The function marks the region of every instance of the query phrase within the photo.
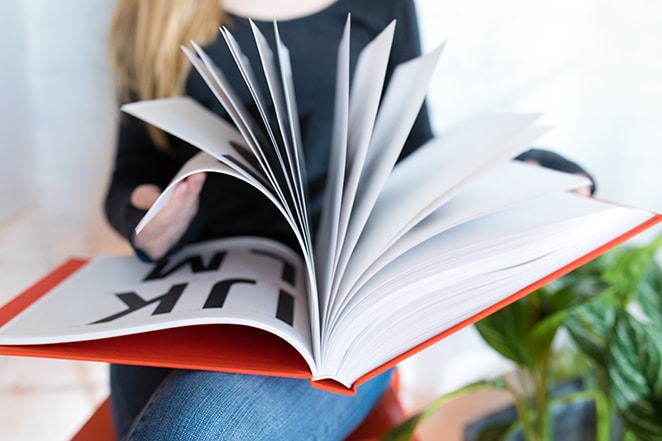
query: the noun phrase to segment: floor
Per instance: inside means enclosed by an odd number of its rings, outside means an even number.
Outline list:
[[[656,21],[662,14],[662,4],[643,0],[624,2],[595,0],[546,2],[525,0],[483,1],[478,8],[458,0],[418,0],[424,44],[428,48],[448,38],[448,45],[431,89],[430,102],[435,125],[439,131],[472,113],[499,110],[544,112],[544,119],[557,128],[539,142],[584,164],[598,179],[598,196],[662,212],[661,140],[659,104],[662,100],[662,50],[658,44],[662,33]],[[100,207],[111,159],[115,119],[110,78],[104,52],[104,33],[114,1],[64,0],[60,2],[8,0],[0,5],[0,29],[23,36],[7,49],[7,59],[14,63],[0,75],[0,131],[2,137],[0,177],[0,304],[6,302],[67,256],[129,252],[126,246],[106,224]],[[66,441],[107,392],[107,368],[101,364],[0,357],[0,439],[10,441]],[[510,366],[484,347],[472,329],[467,329],[402,364],[403,402],[413,411],[440,393],[481,377],[506,371]],[[476,411],[476,402],[462,402],[445,409],[423,429],[424,440],[461,440],[461,422]],[[477,401],[487,407],[501,405],[502,397],[483,396]],[[638,238],[647,241],[658,229]]]

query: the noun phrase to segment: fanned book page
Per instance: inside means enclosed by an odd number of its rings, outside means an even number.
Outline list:
[[[325,200],[317,232],[311,226],[304,153],[289,51],[274,22],[272,48],[259,27],[251,22],[259,66],[251,64],[229,29],[220,30],[245,84],[230,84],[220,67],[195,43],[183,52],[229,115],[229,122],[188,97],[130,103],[123,110],[197,147],[201,151],[185,164],[138,225],[137,234],[166,206],[177,184],[191,174],[202,172],[227,175],[257,189],[282,214],[298,243],[296,251],[268,238],[233,237],[189,245],[156,265],[145,263],[132,256],[99,256],[86,263],[72,260],[0,310],[0,354],[44,356],[308,378],[318,387],[345,393],[408,356],[516,300],[662,220],[655,213],[576,195],[572,190],[590,185],[586,178],[511,161],[545,131],[536,114],[478,115],[443,133],[398,162],[398,158],[421,107],[443,47],[395,66],[386,85],[389,57],[397,23],[391,23],[360,52],[354,65],[350,64],[351,16],[343,29],[339,29],[334,102],[318,104],[334,106]],[[246,87],[252,103],[242,103],[235,87]]]

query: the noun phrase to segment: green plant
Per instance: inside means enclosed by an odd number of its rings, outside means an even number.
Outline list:
[[[662,245],[661,236],[643,247],[621,247],[612,251],[477,323],[476,327],[487,344],[515,364],[518,377],[517,387],[502,380],[480,382],[439,398],[420,414],[414,416],[383,439],[392,441],[410,439],[417,424],[454,396],[476,389],[490,387],[509,391],[513,397],[519,418],[511,424],[495,428],[484,439],[505,439],[516,430],[521,430],[526,441],[549,441],[553,436],[552,406],[588,400],[594,403],[597,417],[596,438],[601,441],[610,439],[615,418],[623,422],[625,439],[648,441],[662,440],[662,270],[655,260],[655,253]],[[551,396],[558,379],[559,350],[553,345],[561,329],[567,330],[580,359],[568,375],[583,377],[585,388],[560,396]]]
[[[582,353],[589,358],[594,369],[597,386],[609,399],[610,406],[623,421],[626,429],[626,438],[642,440],[662,440],[662,269],[655,262],[655,253],[662,245],[662,236],[647,246],[639,248],[619,248],[596,263],[602,266],[594,268],[605,285],[600,295],[583,304],[573,312],[565,325]]]

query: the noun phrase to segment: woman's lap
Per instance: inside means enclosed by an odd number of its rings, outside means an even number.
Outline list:
[[[174,370],[143,367],[113,365],[111,369],[111,393],[116,430],[132,440],[249,440],[342,440],[362,421],[390,383],[390,371],[357,388],[357,394],[349,397],[312,388],[307,380],[201,371]]]

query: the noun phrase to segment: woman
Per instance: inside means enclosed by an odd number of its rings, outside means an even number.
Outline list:
[[[228,117],[199,76],[192,71],[178,46],[192,40],[202,45],[238,91],[248,107],[251,99],[217,29],[221,25],[227,26],[255,67],[258,59],[247,17],[253,18],[273,45],[272,19],[278,19],[281,37],[290,50],[306,163],[313,232],[317,224],[322,203],[332,120],[336,51],[348,12],[352,14],[351,57],[355,61],[359,51],[394,19],[398,20],[387,79],[397,64],[420,54],[419,37],[413,0],[319,0],[303,2],[296,0],[225,0],[221,6],[219,0],[120,0],[111,33],[111,53],[124,100],[148,99],[187,94],[224,117]],[[254,440],[343,439],[363,420],[389,383],[388,372],[361,386],[353,398],[312,389],[307,380],[124,366],[111,366],[111,394],[117,435],[130,440],[229,439]],[[106,199],[106,213],[112,225],[129,240],[141,257],[156,261],[184,243],[240,234],[265,236],[295,244],[283,217],[252,188],[226,176],[195,174],[179,184],[169,205],[138,237],[133,232],[135,225],[182,164],[197,150],[129,117],[121,117],[114,171]],[[426,109],[421,111],[402,154],[405,155],[432,137]]]

